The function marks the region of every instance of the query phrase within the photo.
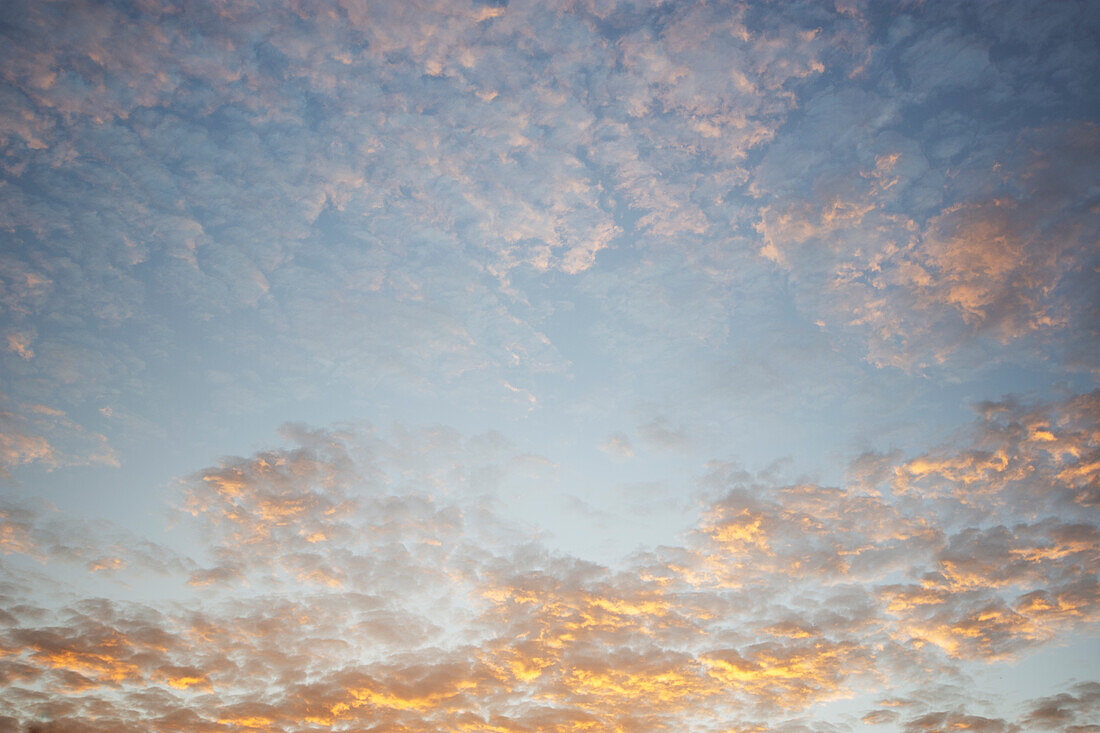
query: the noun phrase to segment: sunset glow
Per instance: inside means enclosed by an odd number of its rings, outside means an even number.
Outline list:
[[[331,0],[9,0],[0,13],[0,733],[478,732],[707,733],[878,731],[1100,731],[1100,5],[1072,0],[931,1]]]

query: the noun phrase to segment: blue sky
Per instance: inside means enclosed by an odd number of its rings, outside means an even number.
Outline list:
[[[624,730],[1100,730],[1100,689],[1089,654],[1098,647],[1097,353],[1099,12],[1079,2],[236,2],[8,2],[0,11],[0,679],[0,730]]]

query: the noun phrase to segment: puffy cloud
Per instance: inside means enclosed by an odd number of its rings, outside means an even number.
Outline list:
[[[568,730],[583,727],[632,730],[719,729],[733,721],[779,729],[815,730],[814,705],[851,694],[912,688],[916,696],[904,711],[884,703],[862,715],[865,725],[898,723],[908,730],[1017,730],[1022,725],[1056,725],[1085,719],[1093,697],[1089,685],[1036,702],[1023,722],[969,712],[965,693],[954,708],[944,708],[944,695],[921,692],[945,677],[963,674],[969,659],[991,663],[1065,636],[1095,620],[1100,601],[1095,518],[1083,519],[1075,502],[1051,502],[1040,520],[1017,515],[1013,503],[998,504],[996,523],[972,524],[949,493],[880,492],[913,461],[897,456],[850,486],[784,485],[716,463],[702,481],[709,498],[694,531],[681,546],[652,548],[610,568],[548,551],[504,527],[462,491],[433,498],[419,490],[434,475],[429,456],[461,478],[472,460],[507,460],[508,445],[487,435],[465,440],[442,429],[392,433],[286,427],[292,446],[224,460],[183,480],[181,507],[204,539],[197,558],[161,566],[180,590],[171,603],[140,604],[104,598],[50,602],[26,589],[6,589],[2,669],[12,691],[1,710],[16,719],[75,725],[93,717],[124,729],[150,719],[165,731],[378,726],[399,730]],[[1056,431],[1087,439],[1087,396],[1045,406],[1006,402],[984,410],[972,434],[980,444],[990,432],[989,414],[997,414],[1004,451],[1018,461],[1035,441],[1035,415],[1062,449],[1029,455],[1054,477],[1080,459]],[[13,508],[4,512],[3,533],[7,553],[117,566],[110,577],[122,579],[151,547],[109,541],[109,532],[87,530],[89,543],[62,542],[37,513]],[[808,729],[785,719],[791,713],[811,716]]]
[[[807,304],[835,326],[863,333],[872,363],[921,368],[944,362],[953,351],[981,336],[1002,343],[1066,328],[1093,328],[1086,295],[1075,282],[1076,274],[1093,268],[1096,221],[1083,202],[1098,140],[1097,129],[1089,123],[1075,128],[1056,127],[1027,131],[992,166],[992,178],[1001,184],[992,190],[963,195],[920,220],[897,208],[898,186],[916,186],[927,165],[913,149],[878,154],[870,166],[822,180],[812,198],[787,199],[777,206],[765,206],[756,228],[763,238],[762,255],[789,269],[802,285]],[[918,165],[906,165],[909,156],[917,156]],[[1061,180],[1047,173],[1058,169]]]
[[[1023,406],[1012,400],[980,403],[981,420],[973,428],[969,444],[964,450],[940,449],[911,459],[894,468],[892,484],[896,491],[947,494],[953,496],[961,507],[973,514],[975,501],[987,500],[999,504],[1017,504],[1038,508],[1059,507],[1064,511],[1081,512],[1087,517],[1096,503],[1097,437],[1094,427],[1100,410],[1100,395],[1096,391],[1068,398],[1054,409],[1049,405]]]
[[[298,3],[261,12],[233,3],[187,9],[168,3],[73,3],[57,5],[17,4],[6,8],[0,159],[6,172],[0,225],[14,244],[0,255],[0,302],[5,310],[6,363],[16,376],[19,399],[60,401],[67,411],[110,403],[147,417],[144,376],[197,361],[195,390],[226,409],[250,411],[274,395],[313,393],[319,369],[361,397],[381,380],[424,393],[463,379],[499,385],[571,367],[543,326],[556,307],[537,306],[547,282],[580,288],[609,251],[649,268],[648,254],[681,250],[697,261],[726,246],[750,153],[768,142],[798,101],[790,86],[821,76],[832,40],[854,33],[850,14],[786,12],[762,19],[734,4],[665,5],[644,10],[629,3],[469,5],[425,1],[408,6]],[[227,370],[225,364],[260,364],[252,370]]]
[[[991,718],[954,712],[936,712],[922,715],[906,722],[904,729],[907,733],[920,731],[963,730],[988,731],[992,733],[1019,731],[1020,727],[1002,719]]]
[[[1032,701],[1032,707],[1025,719],[1028,724],[1045,729],[1056,729],[1061,726],[1065,726],[1064,730],[1088,730],[1089,725],[1073,726],[1074,723],[1089,723],[1100,706],[1100,686],[1095,681],[1075,685],[1071,691]]]
[[[697,372],[745,373],[791,401],[823,389],[851,343],[872,363],[925,371],[984,356],[1028,360],[1018,346],[1040,347],[1069,369],[1088,367],[1095,332],[1096,14],[1078,3],[880,8],[863,4],[335,2],[264,7],[233,1],[201,5],[73,1],[6,4],[0,11],[0,286],[7,399],[0,409],[0,471],[116,463],[112,425],[143,433],[156,404],[197,431],[233,413],[399,392],[468,405],[501,394],[520,415],[556,400],[543,392],[580,374],[599,385],[564,407],[575,410],[599,389],[678,395]],[[497,432],[286,426],[286,446],[223,459],[178,481],[176,534],[163,542],[17,501],[0,509],[0,729],[69,730],[825,731],[855,725],[829,703],[865,694],[862,723],[913,730],[1087,727],[1096,697],[1090,683],[1035,701],[1019,721],[980,704],[966,676],[1092,629],[1097,617],[1097,393],[1084,393],[1062,400],[981,402],[976,424],[935,448],[863,453],[840,485],[749,473],[717,460],[701,470],[698,518],[680,540],[602,565],[546,548],[492,509],[499,485],[553,468],[551,459],[523,453]],[[652,447],[684,465],[699,428],[687,410],[652,403],[629,435],[606,423],[587,437],[615,457]]]
[[[1020,350],[1007,344],[1029,344],[1044,351],[1057,343],[1057,356],[1089,370],[1073,342],[1075,332],[1095,333],[1095,299],[1080,277],[1095,268],[1096,219],[1088,181],[1095,177],[1097,134],[1092,116],[1084,110],[1083,75],[1096,56],[1073,41],[1084,27],[1095,28],[1095,15],[1069,3],[1055,3],[1039,21],[1024,4],[1001,3],[979,9],[912,7],[880,21],[880,42],[864,46],[875,62],[856,70],[858,82],[806,93],[792,129],[767,148],[748,185],[761,201],[755,228],[761,239],[759,253],[789,273],[803,312],[863,349],[871,363],[921,370],[955,361],[976,362],[976,355],[1019,358]],[[1030,53],[1043,37],[1063,50],[1057,60]],[[1038,80],[1047,73],[1071,84],[1052,95]],[[1009,37],[1019,46],[1001,54]],[[1010,31],[1008,17],[1024,23]]]

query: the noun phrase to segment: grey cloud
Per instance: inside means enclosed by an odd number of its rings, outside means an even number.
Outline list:
[[[1100,711],[1100,684],[1091,682],[1077,684],[1069,691],[1032,701],[1030,711],[1024,719],[1028,724],[1047,729],[1054,729],[1064,725],[1066,730],[1087,730],[1089,726],[1073,726],[1072,723],[1088,723],[1090,717]]]
[[[637,431],[639,438],[652,447],[662,450],[682,449],[688,444],[688,438],[683,432],[670,425],[665,417],[658,417],[653,420],[638,426]]]

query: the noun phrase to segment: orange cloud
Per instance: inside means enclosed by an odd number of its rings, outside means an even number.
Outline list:
[[[1096,449],[1096,395],[1080,395],[1052,405],[1024,405],[1009,401],[979,406],[980,416],[964,440],[909,458],[899,455],[860,458],[851,485],[777,484],[717,465],[704,481],[714,494],[682,545],[651,549],[612,568],[501,541],[496,524],[386,480],[383,469],[351,457],[397,452],[374,435],[372,450],[360,450],[353,434],[297,430],[297,446],[231,460],[184,480],[182,509],[196,521],[216,564],[203,570],[182,561],[162,563],[185,598],[151,608],[98,599],[63,605],[8,604],[9,616],[0,615],[0,672],[25,691],[0,704],[0,714],[26,719],[46,714],[48,697],[67,700],[64,714],[78,721],[94,713],[120,730],[152,718],[167,732],[355,726],[404,731],[463,730],[747,730],[829,700],[891,685],[920,687],[932,675],[957,671],[971,660],[998,661],[1073,633],[1100,617],[1096,523],[1079,499],[1091,489],[1068,470],[1089,462]],[[145,566],[123,542],[87,537],[69,545],[34,513],[7,508],[0,526],[17,552],[30,547],[53,561],[111,566],[110,584]],[[913,703],[906,717],[883,704],[865,714],[866,724],[902,721],[906,726],[986,725],[972,716],[943,717],[934,706]],[[997,508],[1001,523],[972,525],[968,511],[974,496]],[[1012,521],[1020,501],[1045,516]]]

